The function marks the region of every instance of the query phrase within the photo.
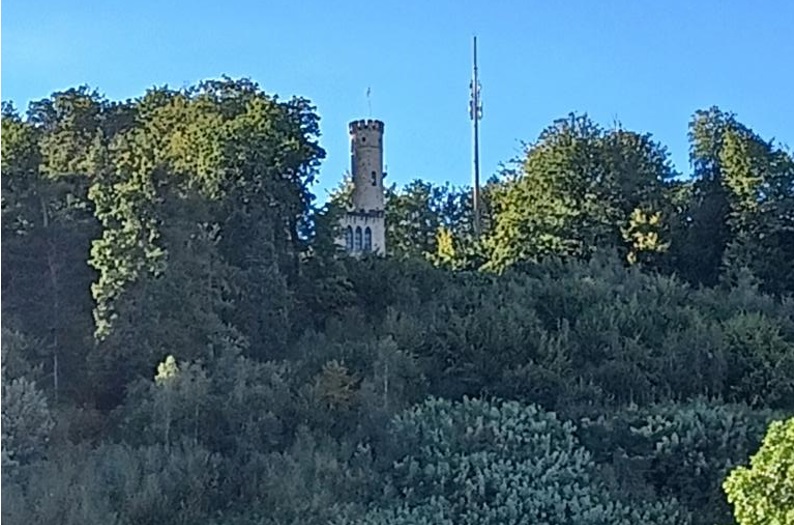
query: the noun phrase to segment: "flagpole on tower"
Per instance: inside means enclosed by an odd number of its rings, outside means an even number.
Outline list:
[[[480,92],[481,86],[478,77],[477,54],[477,36],[473,37],[473,73],[470,85],[471,97],[469,111],[470,117],[473,122],[473,224],[475,233],[478,237],[481,232],[481,213],[480,190],[479,157],[479,121],[482,117],[482,102],[480,96]]]

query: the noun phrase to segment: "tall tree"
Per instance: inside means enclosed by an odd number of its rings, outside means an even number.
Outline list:
[[[794,160],[789,153],[778,148],[754,134],[741,129],[728,129],[725,133],[724,142],[720,157],[724,173],[723,182],[727,192],[730,211],[727,220],[731,235],[723,259],[724,270],[729,278],[746,268],[750,270],[766,290],[777,293],[794,292]]]
[[[566,119],[561,119],[542,132],[538,141],[528,146],[524,158],[519,160],[515,168],[505,173],[504,180],[493,199],[493,225],[486,241],[491,254],[487,268],[502,270],[518,262],[535,260],[545,256],[587,257],[598,249],[617,250],[635,260],[642,259],[640,252],[655,253],[666,250],[665,225],[669,220],[663,185],[674,176],[665,150],[648,136],[619,129],[606,132],[585,116],[571,115]]]
[[[693,169],[688,198],[683,211],[683,225],[673,246],[672,254],[676,271],[690,282],[712,285],[718,281],[720,266],[730,235],[727,219],[730,207],[726,190],[723,184],[723,173],[720,155],[723,146],[725,130],[738,125],[733,115],[722,111],[715,106],[705,110],[697,110],[689,124],[690,162]]]
[[[438,249],[438,236],[441,231],[450,232],[461,238],[471,235],[471,202],[470,193],[467,188],[453,188],[448,185],[438,186],[416,179],[401,189],[390,188],[387,194],[386,218],[387,232],[387,244],[389,253],[394,255],[425,258],[436,253]]]
[[[108,341],[102,344],[120,355],[106,362],[95,360],[118,394],[123,384],[170,353],[180,359],[194,359],[211,354],[223,338],[245,337],[249,353],[264,358],[283,354],[290,331],[291,300],[287,282],[297,277],[298,256],[304,248],[300,233],[313,197],[308,190],[324,152],[317,144],[318,118],[309,102],[298,98],[283,102],[262,92],[254,83],[223,78],[180,91],[156,88],[136,102],[136,125],[115,137],[90,194],[103,227],[102,237],[94,242],[91,263],[100,274],[93,288],[96,303],[97,336]],[[128,364],[126,375],[119,376],[118,359]]]
[[[690,124],[690,155],[693,171],[688,197],[682,209],[682,221],[672,250],[675,270],[689,281],[708,285],[715,284],[722,277],[733,280],[746,267],[771,291],[790,291],[792,285],[789,277],[793,270],[790,250],[794,220],[792,209],[794,198],[794,162],[789,154],[762,138],[737,120],[734,114],[713,107],[696,112]]]
[[[44,381],[43,385],[57,394],[65,390],[75,395],[86,385],[82,374],[86,349],[90,347],[90,320],[91,298],[87,288],[94,275],[85,263],[90,241],[97,228],[87,196],[87,189],[93,174],[92,157],[99,134],[105,103],[97,94],[83,88],[55,94],[50,98],[31,104],[27,120],[22,120],[11,107],[4,107],[3,120],[2,191],[3,211],[3,309],[14,318],[16,327],[41,339],[45,354],[50,357],[46,367],[50,380]]]

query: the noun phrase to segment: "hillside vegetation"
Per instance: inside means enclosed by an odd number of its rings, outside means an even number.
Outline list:
[[[792,472],[792,421],[794,396],[794,157],[717,107],[695,112],[689,127],[693,173],[675,173],[664,148],[648,134],[600,127],[584,115],[571,115],[552,124],[485,187],[485,233],[472,236],[469,190],[417,181],[387,191],[388,258],[348,258],[335,247],[335,225],[348,189],[343,184],[327,206],[315,206],[311,188],[325,154],[319,143],[319,116],[309,100],[268,95],[250,81],[224,79],[181,90],[153,89],[134,100],[115,103],[86,88],[72,89],[31,104],[24,117],[5,103],[2,121],[2,519],[11,524],[591,524],[730,524],[757,524],[766,516],[793,516],[790,478],[767,490],[768,472]]]

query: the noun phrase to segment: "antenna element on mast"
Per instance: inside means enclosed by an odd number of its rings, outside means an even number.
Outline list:
[[[479,163],[479,122],[482,117],[481,85],[478,78],[477,53],[477,36],[473,37],[473,73],[470,85],[471,96],[469,110],[470,119],[473,121],[473,223],[475,235],[479,236],[481,232],[481,215]]]

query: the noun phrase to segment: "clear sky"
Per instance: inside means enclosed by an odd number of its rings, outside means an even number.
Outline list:
[[[2,5],[2,98],[22,107],[55,91],[87,83],[112,99],[136,98],[152,85],[180,87],[223,75],[252,77],[268,92],[309,97],[322,115],[322,144],[328,152],[316,191],[320,198],[339,181],[349,164],[347,121],[370,116],[366,92],[371,87],[371,116],[386,122],[385,149],[390,181],[402,184],[414,178],[468,185],[471,177],[471,136],[468,106],[472,35],[478,34],[484,105],[481,141],[482,174],[487,177],[520,152],[521,141],[534,141],[545,126],[571,111],[586,112],[605,127],[617,119],[628,129],[651,133],[669,149],[677,170],[688,174],[687,123],[694,110],[714,105],[737,113],[742,121],[764,136],[794,145],[794,0],[757,2],[733,0],[619,1],[572,0],[562,1],[359,1],[305,1],[5,0]]]

